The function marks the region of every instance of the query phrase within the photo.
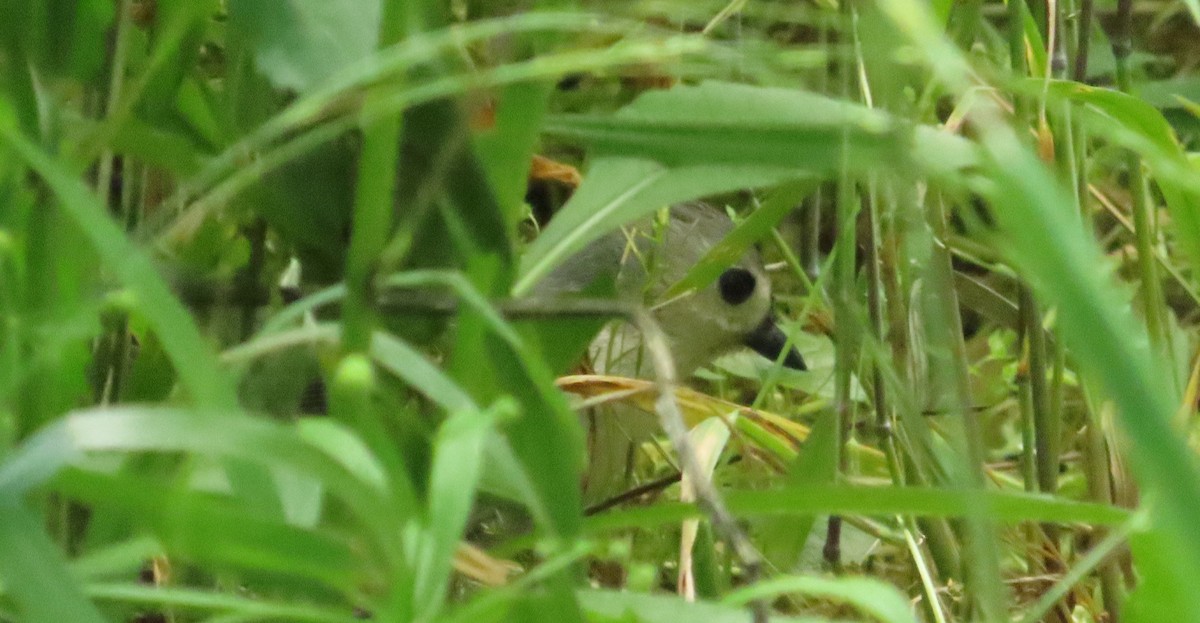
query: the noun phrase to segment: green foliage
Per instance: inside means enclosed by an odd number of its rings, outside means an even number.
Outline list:
[[[379,2],[330,2],[291,0],[282,3],[251,0],[238,0],[228,4],[229,25],[249,41],[248,48],[253,49],[257,67],[279,88],[302,92],[321,84],[349,65],[366,57],[377,48],[381,8]]]
[[[973,3],[683,2],[406,2],[402,0],[98,0],[0,4],[0,304],[0,621],[174,620],[405,621],[746,621],[754,614],[775,621],[1200,620],[1192,588],[1200,583],[1200,475],[1195,458],[1200,251],[1196,0],[1139,9],[1126,19],[1105,4],[1092,24],[1077,4]],[[577,300],[534,298],[538,283],[587,245],[678,202],[706,199],[731,216],[736,226],[668,294],[692,297],[755,246],[770,269],[776,312],[811,366],[802,373],[738,352],[682,381],[727,403],[680,392],[618,398],[627,406],[679,402],[694,419],[700,403],[737,413],[727,432],[718,421],[712,497],[681,503],[675,481],[691,461],[662,438],[628,464],[644,489],[584,509],[589,430],[555,376],[588,369],[578,361],[607,319],[631,311],[602,283]],[[679,524],[698,519],[694,604],[671,594],[679,571]],[[529,164],[536,153],[560,161],[554,175]],[[620,379],[573,379],[575,385],[622,387]],[[1062,53],[1047,53],[1051,23]]]

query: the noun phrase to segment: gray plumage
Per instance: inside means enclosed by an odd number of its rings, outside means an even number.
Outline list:
[[[665,301],[663,295],[734,228],[727,215],[702,202],[674,205],[664,218],[646,218],[591,243],[546,277],[534,290],[537,296],[552,296],[582,292],[596,280],[611,279],[619,299],[647,306],[665,333],[680,379],[688,378],[697,368],[738,347],[750,346],[770,357],[778,356],[787,341],[772,321],[770,284],[757,251],[751,250],[722,273],[722,278],[692,293]],[[593,409],[587,416],[589,455],[586,495],[591,502],[619,492],[628,481],[628,470],[635,450],[657,431],[657,418],[631,408],[608,407]],[[591,366],[597,373],[650,379],[654,375],[642,350],[641,336],[636,328],[622,322],[608,326],[593,342],[589,350]],[[804,368],[800,356],[792,351],[787,359],[788,366]]]

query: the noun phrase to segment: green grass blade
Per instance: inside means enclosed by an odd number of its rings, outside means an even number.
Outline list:
[[[819,485],[798,485],[793,487],[763,491],[731,491],[724,496],[731,512],[742,517],[823,514],[850,514],[872,516],[908,515],[930,517],[962,517],[968,513],[977,496],[985,496],[997,521],[1011,523],[1031,521],[1115,525],[1127,520],[1131,510],[1034,494],[992,491],[970,493],[956,490],[912,487],[878,487]],[[611,513],[590,518],[586,523],[591,533],[622,527],[648,527],[677,522],[699,514],[693,504],[661,503],[655,506]]]
[[[41,177],[60,200],[59,207],[74,221],[109,269],[136,295],[139,309],[148,319],[158,335],[192,401],[201,406],[213,409],[233,409],[238,405],[235,389],[226,372],[219,366],[214,352],[200,333],[189,313],[174,296],[147,256],[132,244],[87,187],[35,145],[9,127],[0,124],[0,138]]]
[[[740,589],[728,595],[721,601],[725,604],[739,606],[761,599],[788,593],[796,593],[810,597],[832,599],[852,605],[859,610],[884,623],[916,623],[908,598],[893,586],[877,579],[862,577],[848,577],[830,578],[807,576],[782,576]]]

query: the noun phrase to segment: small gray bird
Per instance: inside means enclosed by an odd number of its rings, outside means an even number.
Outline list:
[[[534,291],[545,296],[577,293],[600,278],[612,278],[620,299],[648,307],[665,333],[680,379],[688,378],[698,367],[740,347],[748,347],[775,361],[788,345],[786,335],[777,327],[772,309],[771,285],[757,252],[752,250],[722,273],[715,282],[693,293],[663,301],[664,294],[733,229],[733,224],[723,212],[699,202],[679,204],[669,209],[665,220],[646,219],[600,239],[586,247],[545,278]],[[587,414],[589,465],[585,489],[587,501],[594,502],[619,492],[627,483],[634,452],[658,430],[655,417],[630,408],[595,408]],[[609,326],[594,340],[589,350],[592,366],[598,373],[643,378],[653,378],[638,330],[625,322]],[[804,371],[803,359],[793,347],[784,356],[784,366]]]

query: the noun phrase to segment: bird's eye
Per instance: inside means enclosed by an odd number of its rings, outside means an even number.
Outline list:
[[[734,267],[726,270],[720,276],[718,280],[719,291],[723,300],[731,305],[740,305],[750,298],[756,288],[756,278],[750,271],[743,268]]]

